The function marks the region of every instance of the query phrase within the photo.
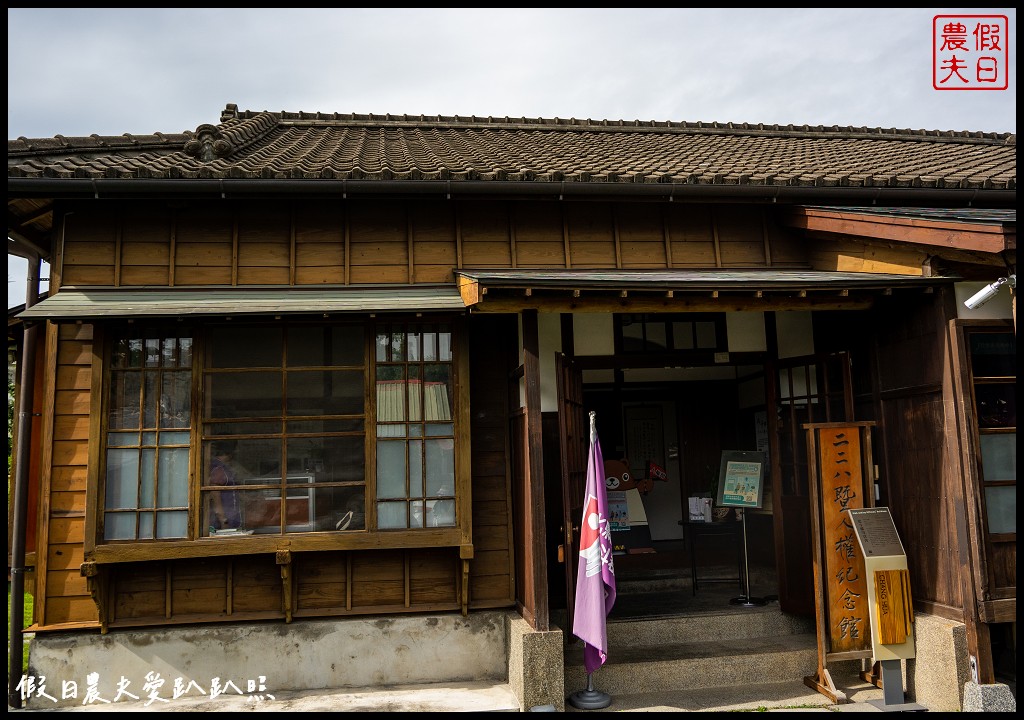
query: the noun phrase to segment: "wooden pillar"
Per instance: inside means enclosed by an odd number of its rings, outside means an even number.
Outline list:
[[[522,312],[523,371],[525,386],[527,456],[525,465],[524,480],[526,484],[523,495],[527,500],[523,506],[525,535],[520,549],[525,555],[525,571],[531,577],[527,586],[532,588],[532,596],[527,601],[533,606],[535,629],[539,631],[548,631],[550,618],[548,598],[543,461],[539,350],[538,315],[536,309]]]

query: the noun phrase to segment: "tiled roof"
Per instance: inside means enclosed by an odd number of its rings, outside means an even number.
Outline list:
[[[762,186],[967,188],[1016,190],[1015,134],[925,131],[857,127],[509,118],[339,114],[240,111],[228,104],[218,125],[200,125],[194,133],[74,137],[8,140],[8,178],[89,179],[174,179],[409,180],[484,181]]]

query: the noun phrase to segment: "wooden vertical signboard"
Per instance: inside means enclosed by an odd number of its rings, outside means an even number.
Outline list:
[[[818,663],[816,675],[804,677],[805,684],[840,704],[847,701],[846,695],[835,686],[828,669],[829,661],[872,658],[869,604],[864,560],[848,510],[873,506],[872,462],[869,429],[874,422],[806,424],[809,470],[809,491],[811,506]]]

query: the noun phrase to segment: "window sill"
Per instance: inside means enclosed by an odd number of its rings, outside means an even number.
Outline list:
[[[472,547],[459,527],[412,530],[343,533],[332,532],[282,535],[224,535],[188,540],[97,544],[86,558],[98,564],[129,562],[275,553],[281,551],[303,552],[373,550],[465,546]]]

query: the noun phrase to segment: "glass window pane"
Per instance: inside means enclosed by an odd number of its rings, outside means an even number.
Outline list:
[[[112,433],[108,433],[108,439],[107,443],[108,447],[133,447],[137,445],[139,441],[139,435],[137,432],[125,433]]]
[[[422,497],[424,494],[424,487],[422,453],[422,441],[418,440],[409,441],[409,497]]]
[[[377,437],[406,437],[407,429],[407,425],[399,423],[395,424],[378,424],[377,429]],[[419,427],[414,425],[411,427]]]
[[[438,349],[437,334],[433,332],[426,332],[422,334],[423,348],[422,359],[426,361],[436,361],[439,359],[438,354]]]
[[[425,506],[423,500],[417,500],[409,503],[410,511],[410,528],[423,528],[427,524],[424,515]]]
[[[139,428],[142,376],[140,372],[129,371],[114,373],[111,379],[111,387],[109,401],[108,426],[110,430],[128,429]]]
[[[390,339],[390,345],[389,352],[391,362],[404,362],[406,359],[406,348],[405,343],[406,339],[405,334],[396,328],[392,333]]]
[[[152,372],[145,372],[143,380],[144,384],[143,397],[143,428],[153,428],[157,427],[158,406],[160,399],[158,395],[157,386],[159,379],[159,374]]]
[[[451,393],[451,366],[447,364],[429,364],[424,366],[424,387],[423,391],[424,413],[424,418],[427,422],[452,420]]]
[[[207,417],[214,418],[271,417],[282,415],[282,373],[278,371],[263,371],[259,372],[221,373],[207,375],[206,380],[206,398],[209,405]]]
[[[357,488],[333,488],[321,490],[317,490],[317,507],[319,512],[320,507],[328,501],[327,494],[331,492],[330,500],[333,511],[338,514],[336,522],[331,526],[326,527],[327,530],[335,530],[348,531],[365,529],[364,487]],[[321,499],[321,492],[325,497]]]
[[[176,338],[163,338],[161,346],[161,363],[163,367],[168,368],[174,367],[178,365],[178,344]]]
[[[623,318],[621,327],[622,343],[623,350],[627,352],[638,352],[644,350],[644,323],[637,318]]]
[[[421,338],[420,334],[416,332],[411,331],[407,333],[407,348],[408,360],[411,362],[416,362],[420,360],[421,354],[420,348]]]
[[[439,360],[449,362],[452,360],[451,338],[451,332],[447,324],[441,324],[439,327],[438,337],[439,353]]]
[[[377,442],[377,498],[406,498],[406,442],[382,440]]]
[[[425,425],[427,436],[453,436],[453,423],[434,423]]]
[[[268,421],[258,422],[235,422],[209,423],[205,425],[205,432],[207,436],[275,434],[281,433],[281,421]],[[297,430],[294,432],[302,432]]]
[[[429,526],[436,527],[451,527],[455,525],[455,507],[454,500],[450,499],[432,501],[432,506],[428,512]]]
[[[422,397],[423,385],[421,381],[420,374],[421,369],[419,365],[408,366],[408,373],[409,377],[408,386],[408,398],[409,420],[416,421],[422,420]]]
[[[161,358],[161,341],[156,338],[147,338],[145,341],[145,366],[149,368],[159,367]]]
[[[138,493],[139,451],[135,449],[124,450],[116,449],[109,449],[107,455],[105,508],[110,509],[133,508],[137,507]],[[134,528],[134,519],[131,526]]]
[[[156,450],[152,448],[139,450],[141,458],[140,481],[140,496],[138,502],[138,507],[143,508],[154,508],[154,503],[156,474],[155,467],[155,460]]]
[[[694,349],[693,322],[673,322],[673,348],[679,350],[687,350]]]
[[[327,365],[328,352],[326,335],[328,328],[321,326],[292,326],[287,329],[287,363],[289,367],[310,366],[322,366]]]
[[[155,446],[157,443],[157,433],[150,431],[148,432],[143,432],[141,435],[141,444],[144,446]]]
[[[389,359],[388,354],[389,340],[390,334],[384,330],[377,331],[375,342],[375,357],[378,362],[387,362]]]
[[[191,367],[192,365],[191,359],[192,355],[192,338],[179,338],[179,367]]]
[[[138,539],[142,539],[149,540],[154,539],[154,513],[150,512],[144,512],[139,514],[138,519]]]
[[[188,431],[182,432],[168,432],[159,433],[160,444],[164,446],[171,445],[187,445],[190,441],[190,434]]]
[[[646,322],[646,332],[647,340],[646,351],[662,351],[666,348],[667,340],[666,326],[663,322],[657,321]]]
[[[975,394],[979,427],[984,428],[1007,428],[1016,426],[1016,383],[975,383]]]
[[[288,420],[287,425],[287,432],[292,434],[305,433],[326,433],[359,432],[364,431],[364,418],[345,418],[342,419]]]
[[[984,434],[980,436],[980,445],[982,457],[982,471],[985,482],[1016,480],[1016,433],[1001,433],[999,434]]]
[[[281,504],[282,494],[280,488],[269,488],[260,490],[242,491],[238,492],[242,514],[242,529],[258,534],[279,534],[281,530]],[[210,525],[208,520],[203,526],[207,529]]]
[[[280,327],[263,326],[253,327],[220,325],[212,327],[207,336],[208,358],[208,366],[214,368],[280,367],[282,363],[282,346],[283,332]]]
[[[124,513],[111,513],[109,512],[104,514],[104,539],[109,540],[124,540],[136,538],[136,515],[134,512]]]
[[[287,375],[287,415],[334,415],[361,414],[364,410],[364,376],[361,370],[336,370],[332,371],[289,371]]]
[[[450,439],[438,439],[436,440],[427,440],[425,449],[426,453],[425,463],[426,471],[426,495],[430,497],[454,495],[454,441]]]
[[[188,515],[187,511],[157,512],[157,528],[156,537],[159,539],[182,538],[187,537],[187,527]]]
[[[407,419],[406,410],[406,390],[404,366],[378,366],[376,372],[377,421],[382,422],[400,422]]]
[[[969,340],[972,374],[976,377],[997,377],[1016,376],[1016,340],[1015,335],[1012,331],[1000,332],[975,332],[969,332]]]
[[[1016,485],[1012,486],[985,487],[986,506],[988,523],[988,532],[993,533],[1016,533]]]
[[[377,504],[377,525],[379,529],[396,529],[408,527],[406,516],[406,502],[382,502]]]
[[[176,372],[167,372],[163,373],[160,402],[160,427],[167,428],[184,428],[190,426],[191,400],[191,371],[178,371]]]
[[[289,438],[287,442],[288,464],[288,482],[293,483],[363,481],[365,476],[365,461],[364,440],[363,436],[347,436],[343,437],[315,437]]]
[[[700,349],[712,349],[717,347],[716,334],[716,327],[714,322],[695,322],[696,340],[696,346]]]
[[[160,450],[159,459],[158,500],[157,508],[177,507],[186,507],[188,503],[189,448],[165,448]]]

